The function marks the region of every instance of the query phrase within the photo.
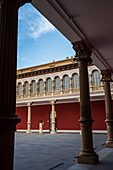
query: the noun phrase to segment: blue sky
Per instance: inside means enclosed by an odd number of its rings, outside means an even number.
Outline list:
[[[51,62],[54,60],[56,61],[61,60],[74,55],[74,51],[71,44],[55,27],[51,24],[30,4],[25,5],[19,9],[19,15],[18,34],[18,45],[17,64],[17,69],[19,69],[34,66]]]

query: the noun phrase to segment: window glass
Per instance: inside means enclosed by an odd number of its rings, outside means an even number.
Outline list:
[[[63,80],[63,90],[67,90],[70,89],[70,80],[68,75],[64,75]]]
[[[54,90],[57,91],[61,90],[61,82],[60,77],[55,77],[54,86]]]
[[[32,94],[36,93],[36,83],[34,79],[31,83],[31,92]]]
[[[75,74],[72,75],[72,87],[73,89],[78,88],[79,88],[79,75],[75,73]]]
[[[52,90],[52,80],[53,79],[49,78],[46,80],[46,92],[51,92]]]
[[[24,94],[28,94],[29,92],[29,84],[30,83],[26,82],[24,84]]]
[[[22,83],[18,83],[18,88],[17,95],[22,95]]]
[[[38,88],[38,92],[40,93],[44,92],[44,82],[41,78],[39,81]]]
[[[100,74],[98,70],[94,70],[92,73],[92,86],[99,86],[101,84],[100,79]]]

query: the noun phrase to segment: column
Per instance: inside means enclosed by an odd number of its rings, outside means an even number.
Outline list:
[[[113,119],[112,104],[111,95],[110,84],[111,80],[112,82],[111,77],[111,75],[109,71],[107,70],[103,70],[101,71],[102,77],[101,81],[103,82],[104,86],[105,98],[105,102],[106,116],[106,120],[105,120],[107,128],[107,136],[106,147],[113,148]]]
[[[52,80],[52,95],[54,95],[54,80]]]
[[[55,104],[56,100],[51,100],[53,101],[50,101],[52,105],[52,129],[51,134],[56,134],[55,123]]]
[[[22,98],[24,98],[24,85],[22,83]]]
[[[17,36],[18,16],[18,9],[20,5],[20,1],[18,0],[0,0],[0,7],[1,5],[0,12],[0,81],[1,79],[0,86],[0,169],[5,170],[13,170],[13,166],[14,148],[14,138],[16,129],[16,125],[21,121],[15,113],[16,103],[16,76],[17,56]]]
[[[72,77],[70,77],[70,93],[72,93]]]
[[[92,130],[92,125],[93,121],[91,117],[90,100],[89,93],[89,89],[88,72],[87,65],[92,61],[90,57],[91,53],[91,52],[87,46],[85,45],[83,41],[73,42],[73,47],[76,52],[76,59],[78,63],[79,68],[80,82],[80,120],[79,120],[81,127],[82,144],[82,148],[79,156],[78,157],[78,163],[93,164],[97,164],[98,162],[98,156],[94,151],[93,147]]]
[[[46,81],[44,81],[44,97],[46,94]]]
[[[31,95],[31,84],[29,84],[29,89],[28,96],[30,99]]]
[[[89,74],[89,83],[90,91],[92,91],[92,74]]]
[[[61,93],[62,95],[63,87],[63,79],[59,79],[61,80]]]
[[[38,97],[38,81],[36,84],[36,97]]]
[[[27,103],[28,109],[28,116],[27,129],[26,133],[31,133],[31,110],[32,102],[28,102],[30,103]]]

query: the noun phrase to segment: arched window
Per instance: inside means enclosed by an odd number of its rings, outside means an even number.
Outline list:
[[[46,83],[46,92],[51,92],[52,90],[52,82],[51,78],[47,78]]]
[[[68,75],[64,75],[63,80],[63,90],[67,90],[70,89],[70,80]]]
[[[18,83],[18,86],[17,95],[22,95],[22,83]]]
[[[76,73],[75,72],[72,76],[72,89],[79,88],[79,75]]]
[[[43,93],[44,91],[44,81],[41,79],[40,78],[38,85],[38,91],[39,93]]]
[[[100,74],[98,70],[94,70],[92,73],[92,86],[99,86],[101,84],[100,81]]]
[[[29,84],[30,83],[26,82],[24,84],[24,94],[28,94],[29,92]]]
[[[54,84],[54,90],[57,91],[61,90],[61,82],[60,77],[55,77]]]
[[[36,92],[36,81],[34,79],[31,83],[31,94],[35,94]]]

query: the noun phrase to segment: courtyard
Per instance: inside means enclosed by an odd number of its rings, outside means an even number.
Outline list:
[[[33,133],[29,134],[23,133],[16,133],[15,138],[15,147],[14,166],[14,170],[54,170],[52,169],[59,170],[66,170],[72,167],[72,169],[77,164],[76,159],[76,158],[79,154],[81,149],[81,135],[77,134],[55,134],[57,135],[43,134],[39,135],[38,133]],[[101,157],[103,154],[101,151],[105,148],[105,144],[107,136],[106,134],[93,134],[94,148],[97,153],[101,152]],[[78,168],[76,169],[80,169],[82,168]]]

